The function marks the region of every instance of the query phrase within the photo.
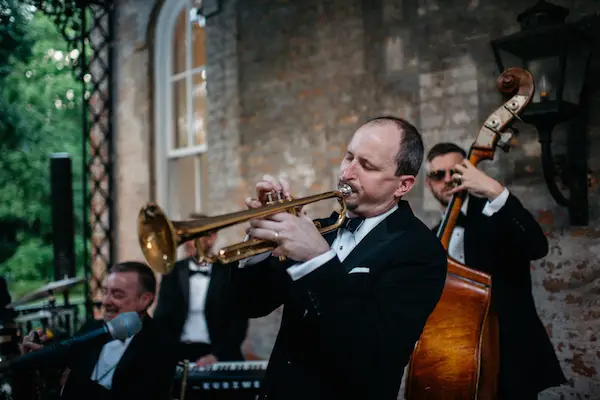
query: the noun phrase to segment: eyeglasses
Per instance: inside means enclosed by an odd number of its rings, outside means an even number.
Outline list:
[[[454,175],[455,171],[454,169],[441,169],[443,170],[438,170],[429,172],[427,176],[428,176],[428,178],[434,181],[440,181],[444,179],[447,171],[450,175],[450,176]]]

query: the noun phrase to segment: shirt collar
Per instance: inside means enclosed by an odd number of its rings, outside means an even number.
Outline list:
[[[212,264],[208,263],[200,265],[196,262],[194,258],[190,258],[188,265],[190,270],[198,271],[202,270],[206,270],[211,271],[212,269]]]
[[[382,214],[372,217],[365,218],[363,222],[359,227],[354,233],[355,238],[361,238],[365,236],[373,229],[382,221],[387,217],[398,209],[398,203],[396,205],[386,212]]]

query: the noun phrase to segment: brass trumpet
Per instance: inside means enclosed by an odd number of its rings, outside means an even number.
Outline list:
[[[218,216],[200,218],[191,220],[171,221],[156,203],[150,202],[142,207],[138,216],[138,239],[145,258],[153,270],[166,275],[171,272],[177,259],[176,250],[183,243],[190,240],[195,240],[212,232],[254,219],[282,212],[289,212],[294,214],[297,208],[308,204],[331,198],[337,198],[341,208],[340,215],[336,222],[328,226],[323,227],[315,220],[315,224],[322,235],[340,227],[345,219],[347,208],[345,198],[353,192],[348,184],[342,184],[337,191],[332,191],[297,199],[284,199],[278,194],[277,199],[273,200],[271,195],[266,206]],[[269,251],[277,247],[277,243],[258,239],[251,239],[247,241],[234,244],[220,250],[216,255],[212,256],[202,253],[198,245],[198,259],[205,262],[226,264]]]

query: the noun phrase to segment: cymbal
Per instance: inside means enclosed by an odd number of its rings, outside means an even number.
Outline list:
[[[7,305],[6,308],[12,308],[38,300],[50,297],[55,294],[65,292],[74,286],[85,281],[85,279],[81,277],[74,277],[52,282],[51,282],[25,295],[13,302]]]

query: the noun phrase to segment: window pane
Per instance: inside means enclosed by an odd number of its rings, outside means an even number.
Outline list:
[[[204,66],[206,61],[205,56],[205,38],[204,17],[198,16],[197,20],[192,22],[192,47],[193,57],[192,68],[198,68]]]
[[[200,145],[205,144],[206,138],[206,98],[207,94],[206,89],[205,71],[201,71],[203,72],[194,74],[193,79],[193,107],[194,113],[193,117],[194,129],[194,145]]]
[[[186,157],[176,158],[169,160],[168,175],[167,179],[168,183],[169,207],[173,219],[187,219],[190,213],[202,211],[196,207],[200,203],[197,197],[200,192],[201,173],[200,169],[201,165],[200,155],[192,155]]]
[[[172,97],[173,101],[173,147],[176,148],[187,147],[188,143],[188,138],[187,134],[188,130],[187,100],[186,85],[185,79],[181,79],[172,83],[173,89],[173,93]]]
[[[187,8],[183,8],[179,14],[175,23],[173,39],[173,74],[184,72],[186,69],[186,37],[187,15]]]

